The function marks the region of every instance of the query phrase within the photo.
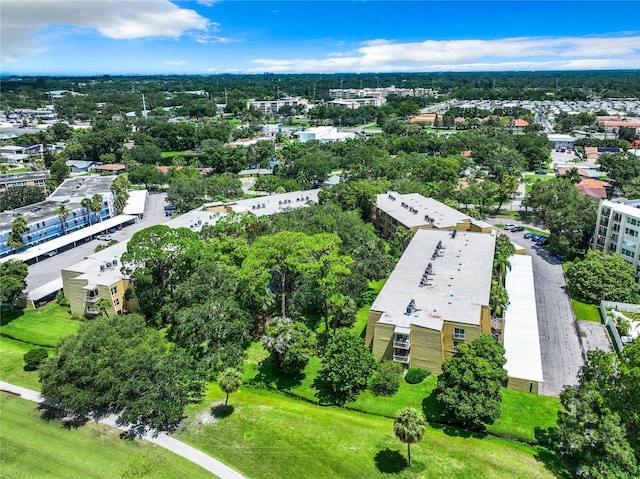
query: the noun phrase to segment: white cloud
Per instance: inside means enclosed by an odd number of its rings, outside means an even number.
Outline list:
[[[640,68],[640,36],[619,34],[605,37],[526,37],[489,40],[455,40],[445,41],[427,40],[422,42],[398,43],[382,40],[363,41],[361,48],[341,55],[333,52],[325,59],[276,59],[262,58],[251,60],[257,67],[247,70],[251,72],[356,72],[379,71],[419,71],[524,70]]]
[[[76,29],[96,30],[105,37],[122,40],[149,37],[162,37],[177,38],[191,31],[207,31],[213,24],[193,10],[181,8],[165,0],[146,0],[142,1],[118,0],[92,0],[84,2],[69,0],[2,0],[2,15],[0,19],[2,50],[0,60],[4,62],[17,61],[21,58],[43,50],[38,33],[50,27],[70,27],[71,30]]]
[[[162,62],[164,63],[163,64],[174,66],[181,66],[186,64],[188,62],[184,60],[166,60]]]
[[[197,0],[197,4],[198,3],[205,6],[210,7],[219,2],[221,0]]]

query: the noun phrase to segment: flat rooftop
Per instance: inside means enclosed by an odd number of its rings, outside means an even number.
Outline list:
[[[418,230],[372,306],[371,310],[383,312],[379,322],[393,324],[397,327],[406,328],[414,325],[436,330],[440,330],[444,321],[478,325],[482,306],[488,306],[491,283],[492,266],[495,246],[495,234],[463,232],[447,231],[424,229]],[[421,281],[430,262],[433,274],[428,275],[426,284],[421,285]],[[406,316],[407,305],[414,299],[416,311]],[[432,259],[438,243],[442,244],[440,252]]]
[[[245,213],[249,212],[259,217],[263,216],[267,216],[306,206],[312,203],[318,203],[318,195],[320,188],[311,190],[292,192],[259,197],[242,200],[227,204],[234,212],[241,213]]]
[[[417,193],[407,194],[400,194],[396,192],[388,192],[386,193],[377,195],[376,202],[376,206],[390,216],[409,229],[432,224],[435,228],[440,229],[455,228],[457,224],[473,222],[471,217],[432,198],[425,197]]]
[[[523,255],[512,255],[509,259],[511,266],[506,278],[506,288],[510,303],[505,313],[504,328],[504,338],[505,356],[507,360],[505,367],[509,377],[535,381],[542,384],[543,378],[534,283],[531,257]]]
[[[82,279],[87,280],[87,285],[84,289],[91,290],[95,289],[97,285],[111,285],[117,282],[125,276],[121,270],[122,266],[120,259],[122,255],[127,249],[128,240],[106,248],[87,257],[82,261],[63,269],[63,271],[72,271],[78,273],[83,273],[75,279]]]
[[[96,194],[100,194],[104,196],[111,194],[110,187],[116,176],[85,176],[67,179],[48,197],[49,200],[60,201],[70,200],[70,202],[79,203],[83,198],[90,197]]]

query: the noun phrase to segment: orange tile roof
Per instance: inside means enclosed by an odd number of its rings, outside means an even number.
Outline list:
[[[529,126],[529,122],[525,121],[527,120],[519,119],[514,120],[514,126],[519,127],[524,127]]]

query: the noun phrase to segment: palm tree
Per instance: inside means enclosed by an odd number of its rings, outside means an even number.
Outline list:
[[[12,229],[8,237],[7,242],[8,247],[15,251],[15,250],[24,246],[24,241],[22,236],[27,230],[27,224],[26,219],[22,216],[18,216],[12,223]]]
[[[85,211],[89,217],[90,225],[92,224],[91,217],[91,199],[89,198],[83,198],[81,201],[81,205],[85,210]]]
[[[398,411],[394,422],[394,432],[397,438],[407,444],[408,458],[408,465],[411,466],[411,462],[410,445],[421,440],[424,436],[426,420],[425,421],[424,415],[413,408],[407,407]]]
[[[71,212],[68,207],[67,208],[64,204],[60,204],[56,210],[55,213],[57,214],[61,221],[62,226],[63,234],[66,234],[66,220],[69,215]]]
[[[516,252],[512,242],[507,236],[502,234],[497,236],[495,247],[493,267],[494,276],[498,282],[503,283],[504,277],[507,271],[511,269],[511,265],[508,258]]]
[[[103,199],[102,195],[98,194],[94,194],[91,200],[90,207],[90,208],[93,213],[97,213],[98,223],[102,220],[100,213],[102,209],[103,203]]]
[[[237,391],[242,384],[242,377],[241,373],[237,370],[233,368],[226,368],[220,375],[218,379],[219,385],[222,391],[226,394],[225,407],[228,403],[229,394]]]

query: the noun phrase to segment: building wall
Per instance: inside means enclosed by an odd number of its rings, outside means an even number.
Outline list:
[[[371,350],[373,346],[373,340],[375,333],[375,329],[377,322],[381,316],[382,312],[378,311],[369,310],[368,314],[368,318],[365,337],[365,345]]]
[[[64,295],[70,302],[71,313],[84,316],[86,307],[86,297],[87,291],[82,288],[88,284],[87,279],[75,279],[83,273],[66,270],[62,270],[61,275],[62,275]]]
[[[461,342],[470,342],[482,334],[481,326],[468,324],[445,321],[442,328],[442,340],[443,358],[446,359],[455,355],[456,351],[454,344]],[[456,328],[464,330],[464,339],[456,339],[454,335]]]
[[[534,381],[523,379],[508,377],[507,388],[513,390],[527,393],[538,394],[539,388],[539,383]]]
[[[442,335],[440,331],[412,325],[410,339],[411,343],[410,348],[410,362],[409,364],[411,368],[419,368],[427,370],[435,374],[440,374],[442,363],[444,359],[442,340]]]
[[[634,266],[638,275],[638,279],[640,283],[640,209],[618,208],[619,204],[603,201],[599,207],[593,245],[594,249],[602,250],[608,253],[619,255],[626,261]]]
[[[87,302],[86,297],[89,291],[83,288],[89,283],[86,279],[78,278],[84,273],[65,270],[62,271],[63,288],[65,296],[70,301],[71,313],[83,316],[87,314],[87,307],[92,307],[94,303]],[[108,298],[111,302],[111,307],[107,312],[109,315],[120,314],[125,310],[130,311],[138,310],[139,306],[137,299],[125,301],[124,296],[126,290],[130,285],[130,279],[122,278],[111,284],[98,284],[96,289],[100,298]],[[117,289],[112,295],[111,289]]]
[[[394,329],[395,331],[395,326],[391,324],[377,323],[375,327],[375,334],[373,340],[373,346],[372,351],[377,360],[392,360],[393,356],[393,340],[395,336]]]

